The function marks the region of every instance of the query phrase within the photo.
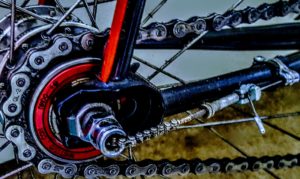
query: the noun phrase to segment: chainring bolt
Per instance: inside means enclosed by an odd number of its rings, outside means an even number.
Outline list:
[[[27,149],[23,152],[23,156],[27,158],[29,158],[32,154],[32,152],[28,149]]]
[[[20,133],[18,129],[13,129],[10,134],[12,137],[17,138],[20,134]]]
[[[42,169],[46,170],[50,170],[51,168],[51,164],[47,162],[48,163],[44,163],[42,166]]]
[[[41,56],[39,56],[35,58],[34,61],[36,65],[40,65],[44,62],[44,58]]]
[[[59,50],[63,51],[62,52],[67,50],[69,48],[67,43],[65,42],[61,43],[59,46]]]
[[[51,16],[52,17],[56,16],[56,11],[52,10],[49,12],[50,17]]]
[[[66,173],[70,175],[73,175],[74,173],[74,172],[73,168],[69,167],[68,166],[65,170],[65,174]]]
[[[25,51],[29,49],[29,44],[25,43],[23,44],[21,45],[23,46],[21,46],[24,51],[25,49]]]
[[[26,82],[24,78],[19,78],[16,82],[17,86],[20,87],[24,87],[24,86]]]
[[[93,47],[94,43],[95,42],[91,39],[89,39],[89,41],[88,39],[86,43],[88,47]]]
[[[16,112],[17,108],[18,107],[14,104],[10,104],[8,107],[9,112],[13,112],[12,113]]]

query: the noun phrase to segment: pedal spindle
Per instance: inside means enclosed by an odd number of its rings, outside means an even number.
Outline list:
[[[105,104],[101,103],[91,103],[93,104],[88,104],[81,108],[77,114],[75,119],[74,117],[69,117],[69,129],[72,135],[76,135],[82,140],[90,143],[96,148],[100,150],[104,156],[112,158],[119,156],[123,152],[124,148],[123,146],[119,146],[117,142],[120,138],[125,138],[126,134],[119,123],[114,116],[114,114],[109,106]]]

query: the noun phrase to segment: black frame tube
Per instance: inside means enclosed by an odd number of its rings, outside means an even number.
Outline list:
[[[137,37],[143,13],[146,0],[128,0],[127,10],[126,11],[124,21],[122,26],[122,30],[119,41],[116,56],[116,60],[113,68],[112,75],[112,80],[121,80],[127,75],[130,65],[133,53],[133,51],[135,47]]]
[[[184,85],[163,90],[161,92],[165,106],[165,114],[166,116],[178,113],[190,109],[197,107],[203,102],[224,96],[232,92],[237,89],[243,84],[253,83],[258,85],[272,83],[281,79],[276,74],[275,68],[269,65],[265,64],[260,64],[258,65],[254,65],[249,68],[230,73],[216,77],[191,83]],[[289,55],[284,62],[287,66],[299,73],[300,71],[300,53]]]
[[[201,40],[195,43],[190,49],[197,49],[220,50],[276,50],[295,49],[299,49],[300,45],[300,23],[290,23],[288,24],[284,24],[264,26],[254,27],[245,27],[233,29],[228,29],[217,32],[210,32],[204,36]],[[136,49],[182,49],[191,39],[195,38],[195,35],[190,35],[183,38],[168,38],[162,41],[147,40],[137,44]]]

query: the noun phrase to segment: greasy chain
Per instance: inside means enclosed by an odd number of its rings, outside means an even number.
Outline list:
[[[124,175],[130,177],[141,176],[139,175],[151,176],[156,175],[169,176],[173,174],[185,174],[192,173],[197,174],[252,170],[279,168],[296,166],[300,165],[300,154],[294,155],[276,156],[252,157],[246,156],[233,159],[226,158],[222,159],[214,159],[202,160],[198,159],[188,160],[182,159],[174,161],[165,160],[148,160],[140,161],[128,160],[124,161],[110,160],[104,160],[100,159],[96,162],[91,162],[83,164],[77,164],[74,166],[70,164],[57,164],[47,157],[41,154],[45,158],[37,157],[32,160],[38,166],[44,166],[43,173],[57,172],[66,177],[72,177],[74,170],[78,170],[78,174],[83,175],[88,178],[91,178],[99,176],[112,177],[119,175]],[[178,20],[173,20],[167,23],[152,23],[146,27],[142,27],[138,35],[137,43],[147,40],[155,40],[159,41],[168,38],[182,38],[190,34],[200,34],[206,31],[218,31],[226,26],[235,27],[241,24],[251,24],[259,20],[269,20],[275,17],[282,17],[288,14],[300,12],[300,0],[293,0],[289,1],[281,1],[271,4],[264,3],[256,8],[251,7],[241,10],[232,10],[225,13],[223,15],[214,13],[206,17],[192,17],[186,21]],[[163,135],[174,128],[175,122],[166,122],[150,129],[140,132],[135,135],[119,141],[119,145],[127,145],[127,147],[132,147],[137,144],[156,136]],[[63,170],[53,170],[53,168],[59,168]],[[22,126],[26,129],[26,125]]]
[[[155,40],[159,41],[163,40],[167,38],[181,38],[186,36],[189,34],[200,34],[206,31],[219,31],[226,27],[235,27],[241,24],[252,24],[259,20],[269,20],[275,17],[283,17],[291,13],[300,13],[300,7],[299,0],[291,0],[289,1],[279,1],[272,4],[265,3],[261,5],[256,8],[252,7],[248,7],[244,9],[240,10],[232,10],[225,12],[222,16],[222,14],[213,13],[206,17],[200,17],[196,16],[192,17],[185,21],[177,19],[172,20],[166,23],[152,23],[146,26],[141,28],[137,41],[137,43],[146,40]]]

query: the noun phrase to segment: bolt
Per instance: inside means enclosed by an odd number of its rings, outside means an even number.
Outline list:
[[[24,86],[26,82],[24,78],[19,78],[16,82],[17,86],[20,87],[24,87]]]
[[[27,149],[23,152],[23,156],[27,158],[29,158],[32,154],[32,152],[28,149]]]
[[[9,112],[13,113],[14,112],[17,110],[17,106],[14,104],[10,104],[8,107]]]
[[[95,173],[95,169],[89,169],[88,172],[89,175],[91,175]]]
[[[154,168],[150,168],[146,171],[148,175],[150,175],[154,174],[156,170]]]
[[[133,174],[136,172],[136,168],[132,168],[127,172],[132,175]]]
[[[89,48],[93,47],[94,43],[94,40],[90,39],[89,38],[86,42],[86,44]]]
[[[266,61],[266,58],[262,56],[256,56],[254,59],[255,62],[262,62]]]
[[[241,166],[242,171],[243,170],[246,170],[247,169],[247,165],[245,164]]]
[[[200,165],[196,167],[196,171],[199,173],[201,173],[202,172],[204,168],[203,165]]]
[[[44,62],[44,58],[41,56],[39,56],[35,58],[34,61],[36,65],[40,65]]]
[[[74,173],[74,172],[73,168],[69,167],[68,166],[65,170],[65,173],[69,175],[73,175]]]
[[[283,168],[284,167],[284,163],[283,162],[279,162],[279,166],[278,164],[279,168]]]
[[[212,166],[212,171],[214,172],[218,171],[218,167],[216,166]]]
[[[44,163],[42,166],[42,169],[46,170],[50,170],[51,166],[51,164],[47,162],[48,163]]]
[[[27,50],[29,49],[29,45],[27,43],[23,43],[25,44],[22,44],[22,49],[26,51]]]
[[[64,29],[65,33],[71,33],[72,32],[71,28],[67,27]]]
[[[52,17],[56,16],[56,11],[51,10],[49,13],[50,17]]]
[[[117,171],[114,167],[113,169],[110,169],[109,173],[112,175],[116,175],[118,173],[118,169]]]
[[[167,175],[171,173],[172,173],[172,168],[168,166],[165,170],[165,172]]]
[[[187,173],[190,169],[188,165],[186,165],[181,169],[181,173]]]
[[[271,169],[273,165],[270,163],[268,163],[267,166],[268,169]]]
[[[65,42],[61,43],[59,46],[59,50],[63,51],[62,52],[67,50],[68,48],[68,44]]]
[[[10,134],[12,137],[17,138],[20,134],[20,133],[18,129],[13,129]]]
[[[254,164],[253,168],[254,170],[258,170],[260,167],[260,165],[258,164]]]
[[[233,168],[232,164],[231,166],[230,164],[227,168],[227,171],[231,171]]]
[[[222,29],[225,23],[225,18],[222,16],[216,16],[213,21],[213,24],[214,30],[219,31]]]

